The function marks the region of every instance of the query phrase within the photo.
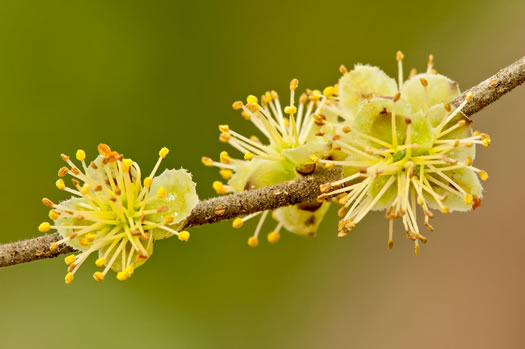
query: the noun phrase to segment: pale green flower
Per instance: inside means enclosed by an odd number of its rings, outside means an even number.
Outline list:
[[[401,61],[402,55],[398,54],[400,76],[398,80],[399,88],[392,84],[393,79],[389,78],[377,68],[358,66],[354,69],[359,73],[346,73],[340,81],[339,109],[346,111],[347,119],[334,144],[335,149],[346,154],[346,159],[340,161],[324,160],[319,162],[333,166],[340,165],[344,167],[344,179],[322,186],[321,200],[335,196],[343,206],[340,210],[339,236],[343,237],[372,210],[386,209],[386,216],[389,221],[389,247],[393,247],[393,219],[401,218],[408,238],[415,242],[416,254],[419,250],[419,241],[426,242],[426,238],[421,234],[417,222],[416,205],[420,206],[424,214],[424,223],[432,231],[429,219],[434,216],[430,209],[439,209],[444,213],[455,211],[467,211],[480,205],[482,189],[479,179],[485,180],[489,177],[486,172],[473,166],[476,144],[490,145],[489,135],[471,131],[471,121],[461,113],[462,108],[471,100],[471,93],[455,111],[446,103],[460,95],[458,84],[434,71],[431,57],[426,74],[414,75],[403,83]],[[351,78],[352,74],[370,78]],[[360,94],[354,91],[369,91]],[[342,90],[352,92],[346,94]]]
[[[116,271],[118,280],[125,280],[133,274],[135,269],[145,263],[153,252],[154,241],[176,235],[183,241],[187,241],[190,234],[186,231],[179,231],[184,225],[185,221],[198,201],[194,183],[189,173],[184,170],[166,170],[160,176],[154,177],[161,162],[169,152],[165,147],[159,153],[159,158],[151,174],[142,183],[140,166],[130,159],[124,159],[122,155],[113,151],[105,144],[99,144],[98,149],[100,156],[88,165],[85,161],[86,153],[80,149],[75,157],[81,162],[81,166],[74,165],[69,156],[61,155],[70,167],[64,167],[59,170],[60,179],[56,182],[57,188],[73,194],[72,198],[57,204],[48,199],[43,200],[44,204],[52,209],[49,216],[54,222],[54,226],[46,222],[41,224],[39,228],[44,233],[54,228],[63,238],[49,248],[53,250],[63,243],[80,250],[80,254],[67,256],[65,260],[69,267],[65,280],[68,284],[72,282],[77,271],[92,253],[98,252],[98,258],[95,264],[99,267],[105,266],[102,272],[97,272],[92,276],[98,281],[103,281],[110,268]],[[72,176],[73,187],[66,186],[63,178],[68,174]]]
[[[337,94],[337,87],[329,86],[323,91],[308,91],[300,96],[298,105],[295,100],[295,91],[298,84],[297,79],[290,82],[290,103],[282,107],[278,94],[274,91],[265,93],[260,99],[254,96],[248,96],[246,103],[238,101],[233,104],[233,109],[241,111],[243,117],[253,123],[263,136],[268,139],[268,144],[262,143],[257,136],[246,137],[232,130],[226,125],[218,126],[221,132],[220,140],[229,144],[243,154],[243,158],[239,159],[232,158],[227,152],[220,153],[220,161],[214,161],[206,156],[201,159],[206,166],[219,166],[221,175],[228,183],[217,181],[212,185],[218,194],[223,194],[244,191],[282,183],[313,172],[317,165],[316,160],[328,157],[332,152],[331,139],[338,126],[338,114],[332,97]],[[273,243],[279,240],[281,227],[297,235],[314,236],[329,204],[316,203],[307,207],[299,205],[275,210],[273,216],[278,222],[277,226],[268,236],[268,241]],[[249,219],[259,216],[259,222],[255,231],[248,241],[249,246],[257,246],[260,231],[269,212],[263,212],[235,219],[232,226],[239,228]]]

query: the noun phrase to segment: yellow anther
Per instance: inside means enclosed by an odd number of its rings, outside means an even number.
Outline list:
[[[341,65],[340,64],[339,71],[342,74],[346,74],[348,71],[349,70],[345,67],[347,66]]]
[[[227,125],[219,125],[219,130],[223,133],[228,133],[229,131],[229,126]]]
[[[480,178],[485,181],[488,179],[488,173],[486,171],[482,170],[480,170],[479,173]]]
[[[51,225],[48,222],[44,222],[40,224],[38,228],[40,232],[46,233],[47,232],[51,229]]]
[[[164,159],[168,155],[169,151],[169,149],[165,147],[163,147],[159,152],[159,156]]]
[[[246,154],[245,152],[244,158],[245,160],[250,161],[252,160],[254,156],[253,155],[251,152],[247,152]]]
[[[316,163],[319,162],[320,159],[314,154],[312,154],[309,156],[310,160],[311,160]]]
[[[248,245],[251,247],[256,247],[258,245],[258,241],[257,237],[253,236],[248,239]]]
[[[396,56],[396,60],[399,61],[403,60],[404,56],[404,55],[401,51],[397,51]]]
[[[70,284],[74,279],[74,275],[70,272],[68,272],[65,277],[65,282],[66,284]]]
[[[323,95],[328,98],[329,98],[333,96],[335,91],[334,92],[334,88],[333,86],[330,86],[326,87],[323,91]]]
[[[251,118],[251,114],[247,111],[242,111],[241,116],[246,120],[250,120]]]
[[[490,138],[488,139],[483,139],[482,141],[482,145],[486,147],[490,146],[491,142]]]
[[[465,99],[467,102],[471,102],[471,101],[473,97],[473,96],[472,92],[469,92],[466,97]]]
[[[59,212],[54,210],[50,210],[49,213],[49,218],[53,220],[55,220],[59,218],[60,214]]]
[[[164,187],[160,187],[162,188],[159,188],[157,192],[157,196],[158,198],[162,198],[166,197],[167,193],[165,188]]]
[[[106,259],[103,257],[98,258],[95,262],[95,263],[97,267],[101,267],[105,265],[106,263]]]
[[[122,271],[117,273],[117,279],[121,281],[124,281],[129,278],[128,274],[124,272],[123,273]]]
[[[58,179],[56,182],[56,187],[60,190],[64,190],[66,186],[65,187],[65,183],[63,179]]]
[[[394,241],[389,239],[388,242],[388,248],[389,250],[393,249],[394,245]]]
[[[313,90],[312,92],[312,96],[311,94],[310,99],[315,101],[320,99],[322,94],[321,95],[321,91],[317,90]]]
[[[272,232],[267,235],[267,239],[269,243],[275,243],[279,241],[280,237],[280,236],[279,232],[275,231],[273,232]]]
[[[230,156],[229,155],[226,151],[222,151],[220,154],[220,162],[224,164],[230,164],[231,160]]]
[[[472,204],[473,200],[473,196],[470,194],[468,194],[464,196],[464,200],[465,204],[469,205]]]
[[[422,78],[420,78],[420,81],[423,86],[423,87],[427,87],[428,85],[428,81],[426,79]]]
[[[345,133],[349,133],[351,131],[351,127],[349,126],[344,126],[343,128],[343,132]]]
[[[227,180],[231,179],[233,175],[233,171],[229,169],[221,169],[219,172],[219,173],[223,179]]]
[[[101,272],[96,272],[93,274],[93,278],[98,282],[100,282],[104,281],[104,274]]]
[[[49,248],[51,252],[55,252],[56,251],[58,247],[57,243],[53,242],[50,246]]]
[[[96,239],[96,235],[92,234],[93,233],[88,233],[86,236],[86,237],[90,243],[94,241]]]
[[[401,95],[400,92],[398,92],[394,95],[393,100],[395,102],[396,102],[400,99]]]
[[[133,165],[133,161],[130,159],[124,159],[121,164],[121,170],[124,172],[128,172],[132,165]]]
[[[246,100],[247,100],[247,103],[252,104],[256,104],[258,103],[258,99],[257,97],[253,95],[249,95]]]
[[[480,136],[480,132],[478,131],[474,131],[472,135],[475,137]]]
[[[148,177],[144,178],[144,185],[146,188],[150,188],[152,185],[152,178]]]
[[[78,151],[77,149],[76,155],[76,159],[80,161],[84,161],[86,157],[86,154],[84,150],[79,149]]]
[[[201,157],[201,161],[204,165],[208,167],[212,167],[213,165],[213,160],[211,158],[207,157]]]
[[[225,194],[227,193],[227,189],[224,186],[222,182],[218,181],[214,181],[212,185],[213,189],[215,190],[217,194]]]
[[[257,113],[260,109],[260,108],[259,104],[248,104],[247,103],[246,108],[253,113]]]
[[[294,106],[287,106],[284,108],[284,112],[289,115],[292,115],[296,113],[297,112],[297,108]]]
[[[462,120],[458,121],[457,125],[460,127],[464,126],[466,123],[466,121],[465,120]]]
[[[100,155],[107,156],[109,156],[111,152],[111,148],[107,145],[102,143],[97,146],[97,149]]]
[[[79,240],[80,244],[83,246],[88,246],[90,243],[89,239],[86,237],[81,237]]]
[[[293,79],[292,81],[291,79],[290,86],[290,90],[292,90],[292,91],[297,89],[299,83],[298,79]]]
[[[91,188],[89,184],[84,184],[80,189],[80,191],[82,195],[86,195],[90,190]]]
[[[170,215],[164,217],[164,224],[172,224],[174,221],[175,220],[173,216],[168,216]]]
[[[473,162],[473,161],[472,157],[468,156],[467,156],[465,160],[465,164],[468,166],[471,166]]]
[[[242,101],[235,101],[232,105],[232,106],[234,110],[238,110],[242,109],[243,105]]]
[[[66,265],[70,265],[76,261],[76,256],[74,255],[70,255],[66,257],[65,258],[64,260]]]
[[[449,208],[447,206],[443,205],[439,208],[441,209],[442,213],[447,214],[449,213]]]
[[[63,177],[69,173],[69,169],[67,167],[63,167],[59,169],[58,174],[59,177]]]
[[[180,241],[188,241],[190,237],[190,233],[187,231],[182,231],[180,232],[178,237]]]
[[[134,273],[134,267],[132,266],[127,266],[124,271],[128,276],[129,277],[131,277]]]
[[[244,223],[242,219],[240,218],[235,218],[232,224],[233,228],[238,229],[242,227]]]
[[[416,256],[419,256],[419,252],[420,248],[419,244],[416,244],[415,247],[415,252]]]

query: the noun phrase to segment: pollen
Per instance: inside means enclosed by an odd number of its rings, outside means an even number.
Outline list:
[[[226,180],[227,180],[231,179],[233,175],[233,171],[229,169],[221,169],[219,172],[222,178]]]
[[[68,272],[65,277],[65,282],[66,284],[70,284],[74,279],[74,274],[70,272]]]
[[[190,233],[187,231],[182,231],[180,232],[178,237],[180,241],[188,241],[190,237]]]
[[[157,194],[156,194],[158,198],[162,198],[166,197],[167,193],[166,189],[163,187],[162,187],[158,189]]]
[[[101,267],[105,265],[106,263],[106,259],[103,257],[101,257],[97,259],[95,263],[97,267]]]
[[[169,149],[165,147],[164,147],[159,151],[159,155],[163,160],[168,155],[169,151]]]
[[[201,161],[204,165],[208,167],[212,167],[214,164],[213,160],[211,158],[207,157],[203,157],[202,156]]]
[[[232,106],[234,110],[241,110],[243,106],[243,105],[242,101],[237,101],[233,103]]]
[[[98,282],[100,282],[104,281],[104,274],[101,272],[96,272],[93,274],[93,278]]]
[[[70,265],[76,261],[76,256],[74,255],[70,255],[66,257],[65,258],[65,264]]]
[[[224,164],[229,164],[231,163],[231,159],[228,153],[229,152],[223,151],[220,154],[220,162]]]
[[[256,104],[258,103],[258,99],[257,97],[253,95],[249,95],[246,100],[248,102],[246,103],[252,104]]]
[[[251,247],[255,247],[257,246],[259,241],[258,241],[257,237],[253,236],[248,239],[248,245]]]
[[[272,232],[267,235],[267,239],[269,243],[275,243],[279,241],[280,237],[280,233],[275,231],[273,232]]]
[[[64,190],[66,186],[64,180],[62,179],[58,179],[56,182],[56,187],[60,190]]]
[[[488,173],[486,171],[482,170],[480,170],[479,173],[480,178],[485,181],[488,180]]]
[[[297,108],[294,106],[288,106],[284,108],[284,112],[289,115],[293,115],[294,114],[297,112]]]
[[[252,160],[254,156],[253,155],[251,152],[246,152],[244,156],[244,159],[248,161]]]
[[[51,226],[48,222],[44,222],[40,224],[38,228],[40,232],[46,233],[46,232],[50,231],[51,227]]]
[[[240,218],[236,218],[234,219],[232,224],[233,228],[238,229],[242,227],[244,223],[242,219]]]
[[[212,186],[214,190],[215,190],[217,194],[225,194],[227,193],[227,189],[225,188],[223,183],[219,181],[215,181]]]

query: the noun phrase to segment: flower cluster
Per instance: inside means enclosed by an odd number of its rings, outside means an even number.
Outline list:
[[[257,136],[246,137],[224,125],[219,125],[220,135],[219,140],[230,145],[242,154],[242,158],[233,158],[225,151],[220,153],[218,162],[208,157],[202,157],[203,165],[219,167],[220,176],[229,182],[214,181],[213,187],[218,194],[234,193],[282,183],[300,176],[311,174],[315,171],[318,159],[327,159],[332,152],[332,148],[330,138],[337,127],[339,121],[337,114],[330,111],[331,104],[335,104],[333,99],[337,94],[338,86],[329,86],[322,92],[318,90],[308,90],[300,96],[297,104],[295,96],[299,81],[295,79],[290,82],[290,103],[282,108],[278,93],[274,91],[266,92],[260,99],[252,95],[248,96],[245,103],[239,101],[233,102],[233,109],[241,112],[241,116],[252,123],[268,141],[263,143]],[[277,209],[273,211],[273,216],[278,222],[274,230],[267,235],[267,239],[271,244],[279,240],[282,227],[293,233],[304,236],[314,236],[318,226],[328,208],[328,204],[316,201]],[[255,232],[248,240],[249,247],[257,246],[261,229],[270,211],[264,211],[233,220],[233,228],[240,228],[249,219],[260,216]]]
[[[428,240],[419,230],[416,206],[421,206],[424,217],[424,224],[430,231],[434,230],[429,221],[433,216],[431,209],[438,209],[445,213],[475,209],[481,204],[482,189],[479,179],[485,180],[489,177],[485,171],[473,166],[476,145],[490,146],[489,135],[471,130],[471,121],[460,112],[471,99],[473,94],[468,94],[462,104],[455,108],[447,103],[460,95],[457,83],[435,71],[431,55],[425,73],[417,74],[413,71],[408,81],[403,81],[402,52],[397,53],[399,77],[397,82],[375,67],[358,65],[351,71],[343,70],[344,74],[339,83],[339,96],[335,98],[337,111],[346,119],[333,137],[334,151],[343,152],[345,160],[320,159],[320,163],[330,166],[343,166],[344,179],[322,185],[320,200],[336,199],[341,206],[338,237],[344,237],[372,210],[386,210],[386,217],[389,222],[388,248],[393,248],[393,219],[401,219],[408,239],[415,241],[415,254],[419,254],[419,241],[424,243]]]
[[[44,222],[39,227],[40,232],[47,232],[54,228],[63,238],[50,246],[51,251],[56,250],[60,244],[66,244],[82,252],[67,256],[64,261],[68,266],[68,272],[65,278],[67,284],[72,282],[77,271],[92,253],[99,252],[95,265],[105,269],[95,272],[93,276],[96,281],[103,281],[108,271],[112,269],[117,272],[118,280],[125,280],[133,274],[135,269],[145,263],[153,252],[154,241],[176,235],[182,241],[187,241],[190,234],[186,231],[180,231],[192,210],[198,201],[194,183],[189,173],[184,170],[167,170],[155,177],[161,163],[169,151],[164,147],[159,153],[159,158],[150,175],[142,181],[140,168],[137,163],[112,150],[106,144],[100,144],[98,148],[99,156],[87,165],[85,159],[87,154],[82,150],[77,150],[76,159],[82,164],[78,167],[66,154],[61,157],[68,164],[57,172],[60,178],[56,181],[57,188],[73,195],[71,199],[56,204],[47,198],[43,199],[43,204],[50,208],[49,217],[55,224]],[[65,175],[70,175],[72,186],[68,186],[64,180]]]

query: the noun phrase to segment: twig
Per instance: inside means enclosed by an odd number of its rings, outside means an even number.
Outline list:
[[[289,182],[263,188],[201,201],[192,212],[185,227],[188,228],[206,224],[210,224],[240,216],[266,210],[313,200],[320,194],[319,185],[339,179],[341,175],[340,169],[317,171],[311,175],[299,178]],[[514,63],[504,68],[494,75],[477,85],[466,91],[460,96],[449,103],[457,107],[464,100],[466,93],[473,92],[473,99],[463,110],[465,115],[470,116],[492,103],[516,87],[525,82],[525,56]],[[49,246],[60,239],[60,235],[56,233],[21,241],[0,245],[0,267],[4,267],[57,256],[75,250],[68,246],[61,246],[54,252],[49,251]]]
[[[454,99],[450,104],[457,107],[463,102],[467,93],[472,92],[473,96],[472,101],[465,106],[462,111],[465,115],[470,116],[478,112],[490,104],[491,104],[513,89],[525,82],[525,56],[512,64],[502,69],[492,76],[477,85],[466,91],[461,95]]]
[[[199,202],[191,214],[185,226],[187,228],[218,222],[236,217],[289,205],[315,200],[321,193],[319,189],[320,185],[329,182],[339,179],[341,175],[341,169],[335,168],[328,170],[319,170],[308,176],[298,178],[290,182],[229,195],[217,197]],[[49,246],[62,238],[58,233],[54,233],[26,240],[0,245],[0,267],[4,267],[58,256],[58,255],[75,251],[74,249],[66,245],[62,245],[54,252],[50,252]]]

